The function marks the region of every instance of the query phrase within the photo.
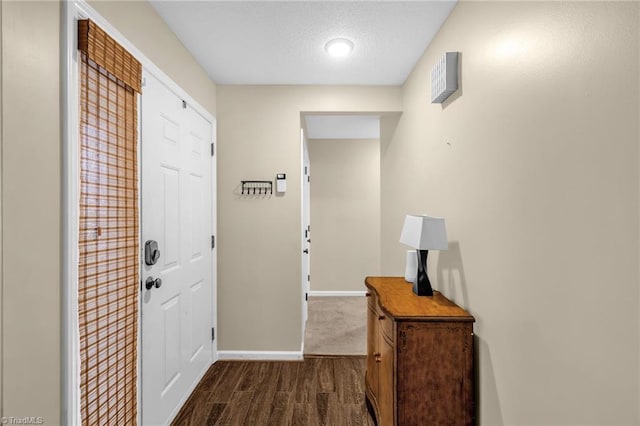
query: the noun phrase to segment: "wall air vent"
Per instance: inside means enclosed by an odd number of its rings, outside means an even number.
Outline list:
[[[446,52],[433,67],[431,71],[431,103],[442,103],[452,94],[458,89],[458,58],[459,52]]]

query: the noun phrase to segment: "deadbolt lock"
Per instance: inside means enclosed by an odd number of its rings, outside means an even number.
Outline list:
[[[160,257],[160,252],[158,248],[158,243],[154,240],[149,240],[145,242],[145,265],[155,265]]]

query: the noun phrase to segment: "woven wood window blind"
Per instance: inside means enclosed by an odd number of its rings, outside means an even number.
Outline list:
[[[80,169],[79,278],[78,311],[79,315],[81,416],[84,425],[129,425],[137,423],[137,365],[139,265],[137,147],[137,98],[141,85],[141,65],[136,59],[90,20],[82,20],[77,23],[80,55]]]

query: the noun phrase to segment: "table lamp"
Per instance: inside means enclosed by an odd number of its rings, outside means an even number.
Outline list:
[[[424,215],[406,215],[400,239],[401,243],[416,249],[417,259],[417,273],[416,278],[413,284],[413,291],[416,295],[423,296],[433,296],[433,290],[427,274],[427,263],[428,250],[444,250],[448,249],[448,243],[445,226],[444,218],[431,217]]]

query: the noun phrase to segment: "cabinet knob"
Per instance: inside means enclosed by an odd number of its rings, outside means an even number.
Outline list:
[[[378,356],[375,358],[375,362],[377,363],[381,363],[381,358],[382,357]]]
[[[378,319],[382,321],[383,320],[385,320],[386,316],[384,315],[379,315]]]

